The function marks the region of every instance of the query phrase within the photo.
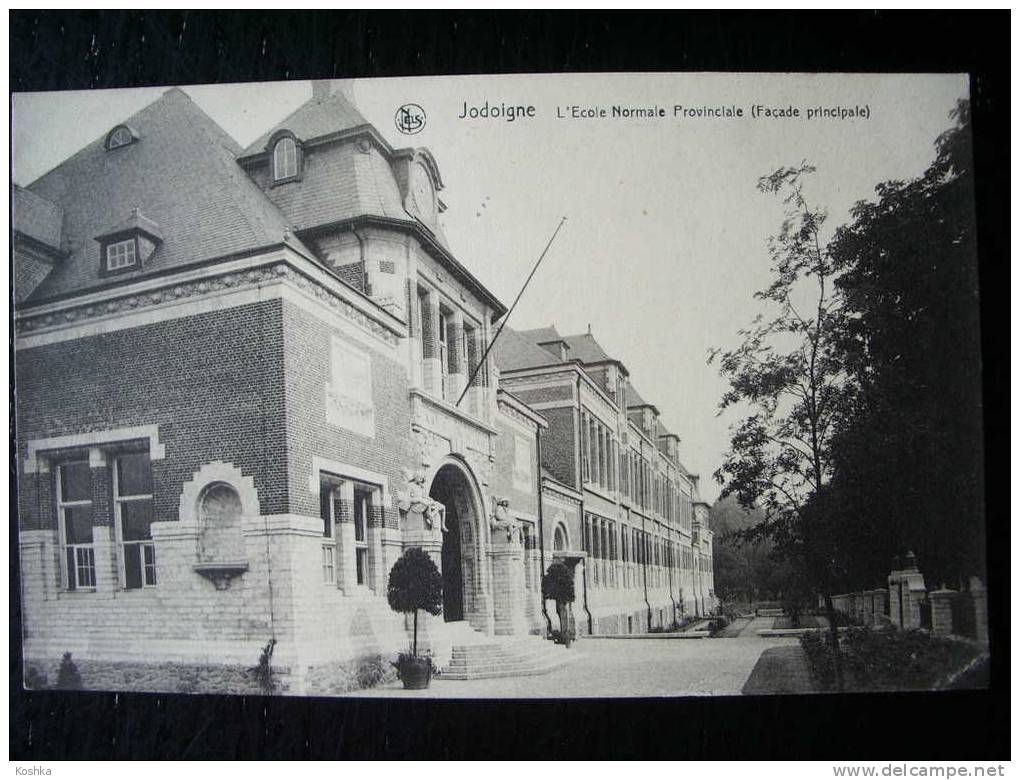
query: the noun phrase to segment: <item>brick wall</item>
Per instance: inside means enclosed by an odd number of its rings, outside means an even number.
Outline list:
[[[515,396],[526,403],[532,404],[544,402],[563,401],[573,401],[573,387],[561,385],[560,386],[533,388],[513,388],[512,391]]]
[[[319,516],[319,494],[309,490],[309,478],[312,474],[312,457],[317,456],[353,465],[387,476],[395,492],[402,479],[402,469],[412,465],[410,445],[410,411],[406,370],[394,354],[350,340],[359,349],[370,354],[375,424],[375,437],[368,437],[325,422],[325,394],[330,375],[330,342],[333,335],[345,336],[326,325],[322,320],[287,302],[284,308],[283,326],[285,350],[286,392],[286,448],[288,460],[288,477],[291,494],[288,511],[303,515]]]
[[[156,423],[167,457],[152,462],[156,521],[176,521],[181,487],[202,464],[215,460],[229,461],[254,479],[263,513],[285,512],[287,505],[283,404],[283,342],[281,302],[271,301],[18,351],[15,366],[18,389],[17,418],[20,456],[24,457],[27,440]],[[22,528],[55,528],[55,519],[47,497],[51,489],[50,477],[22,474],[20,502]]]
[[[549,423],[549,427],[542,433],[542,445],[543,465],[557,481],[574,488],[578,488],[575,419],[574,409],[570,408],[542,410],[541,414]]]
[[[494,488],[496,495],[507,498],[510,502],[511,514],[519,512],[536,518],[538,511],[537,468],[537,456],[535,442],[535,431],[526,432],[517,425],[505,421],[502,415],[496,415],[495,426],[499,432],[495,442],[495,463],[493,473]],[[529,445],[531,465],[531,483],[530,490],[524,491],[515,486],[514,473],[517,441],[516,436],[521,438]]]

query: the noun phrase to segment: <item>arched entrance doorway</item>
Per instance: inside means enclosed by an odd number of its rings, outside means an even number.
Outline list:
[[[474,578],[474,550],[477,513],[470,479],[460,467],[447,463],[438,470],[430,488],[430,497],[446,507],[446,529],[443,533],[441,564],[443,579],[443,615],[446,622],[464,620],[471,607],[471,589]]]

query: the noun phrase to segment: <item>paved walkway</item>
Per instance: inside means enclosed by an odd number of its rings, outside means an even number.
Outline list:
[[[755,617],[750,622],[739,634],[739,638],[745,639],[750,638],[755,639],[759,639],[757,632],[763,629],[771,629],[776,619],[775,617]]]
[[[763,652],[768,648],[796,645],[798,640],[782,638],[751,638],[742,636],[734,639],[703,639],[679,641],[664,639],[646,639],[640,640],[584,638],[563,652],[574,654],[573,660],[567,665],[548,674],[530,677],[463,681],[456,681],[434,678],[430,689],[423,691],[404,691],[399,683],[354,694],[358,696],[416,698],[536,698],[571,697],[654,697],[739,695]]]
[[[799,645],[768,648],[762,653],[742,691],[745,695],[780,694],[798,694],[818,692],[812,678],[805,653]]]

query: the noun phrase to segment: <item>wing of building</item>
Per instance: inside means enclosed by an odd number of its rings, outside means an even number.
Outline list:
[[[436,160],[426,148],[392,148],[335,83],[319,82],[307,103],[243,150],[180,90],[171,90],[25,188],[14,187],[18,504],[26,668],[53,681],[63,656],[71,652],[88,687],[111,689],[257,691],[250,669],[269,645],[280,688],[289,693],[339,693],[355,687],[359,660],[406,650],[409,622],[386,604],[387,573],[406,547],[425,549],[443,572],[443,615],[423,621],[422,642],[454,677],[458,660],[451,650],[509,637],[542,640],[557,624],[541,600],[541,574],[556,559],[573,568],[578,583],[577,632],[640,632],[713,609],[710,537],[698,511],[697,480],[678,461],[679,439],[661,428],[656,409],[632,395],[625,367],[604,353],[590,334],[561,338],[554,329],[505,333],[487,352],[505,308],[459,260],[440,229],[442,180]]]

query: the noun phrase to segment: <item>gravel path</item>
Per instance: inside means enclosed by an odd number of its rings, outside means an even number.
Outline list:
[[[606,697],[650,697],[739,695],[764,650],[772,647],[796,645],[796,639],[742,637],[731,639],[667,640],[651,639],[633,640],[585,638],[566,651],[574,656],[569,664],[548,674],[530,677],[463,681],[456,681],[434,678],[430,689],[423,691],[404,691],[398,681],[394,685],[353,694],[358,696],[416,698],[507,698]]]

